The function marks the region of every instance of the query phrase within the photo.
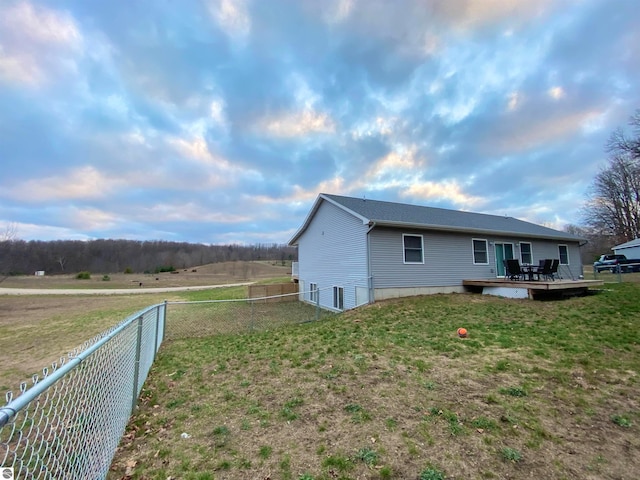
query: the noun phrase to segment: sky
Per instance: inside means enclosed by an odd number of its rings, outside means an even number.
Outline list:
[[[637,0],[119,0],[101,2],[80,0],[0,1],[0,228],[26,240],[90,239],[107,238],[227,244],[287,243],[301,225],[319,192],[510,216],[560,229],[581,222],[581,210],[593,178],[606,163],[605,145],[614,128],[623,127],[640,104],[640,18]]]

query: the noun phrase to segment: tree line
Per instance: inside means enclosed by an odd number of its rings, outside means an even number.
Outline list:
[[[85,241],[68,240],[48,241],[6,239],[0,241],[0,275],[21,275],[43,270],[48,274],[72,273],[82,271],[88,271],[98,273],[137,272],[154,272],[190,268],[211,263],[234,261],[251,261],[262,260],[282,262],[297,259],[297,249],[283,244],[232,245],[210,245],[181,242],[155,241],[140,241],[112,239]]]

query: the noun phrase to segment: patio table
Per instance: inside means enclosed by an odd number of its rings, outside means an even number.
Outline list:
[[[538,273],[538,265],[524,264],[521,266],[521,270],[525,273],[526,273],[529,281],[534,281],[534,274]]]

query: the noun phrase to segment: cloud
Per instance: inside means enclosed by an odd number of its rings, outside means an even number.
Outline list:
[[[486,201],[482,197],[474,196],[467,194],[456,180],[443,180],[445,181],[434,182],[430,181],[413,183],[407,189],[402,191],[401,196],[406,198],[417,199],[426,204],[434,201],[439,202],[449,202],[457,207],[467,210],[473,208],[481,208]]]
[[[116,177],[105,175],[93,166],[86,166],[71,170],[64,173],[43,178],[30,179],[9,189],[7,197],[27,203],[39,203],[55,201],[76,200],[88,200],[106,197],[123,184],[122,180]]]
[[[70,15],[45,8],[39,5],[35,6],[25,0],[20,2],[10,2],[0,7],[0,78],[12,84],[26,84],[36,87],[65,72],[75,72],[77,68],[76,59],[82,52],[83,41],[82,36],[73,19]]]
[[[418,152],[415,145],[407,148],[399,148],[395,151],[391,152],[384,157],[373,163],[364,175],[367,181],[374,183],[389,178],[393,179],[402,176],[408,175],[412,177],[418,172],[425,168],[425,164],[424,160],[418,157]]]
[[[243,40],[251,33],[251,20],[248,13],[247,7],[244,0],[220,0],[209,2],[209,9],[213,18],[221,29],[231,38],[235,40]]]
[[[317,112],[310,110],[304,110],[300,112],[292,112],[265,118],[259,121],[260,128],[270,135],[277,137],[283,137],[287,138],[298,137],[305,137],[310,134],[319,133],[331,133],[335,131],[336,126],[329,116],[325,113]]]
[[[576,219],[588,184],[606,157],[603,147],[612,129],[625,124],[640,99],[640,25],[633,1],[611,4],[594,0],[522,2],[510,0],[405,0],[401,6],[385,0],[267,1],[204,0],[197,2],[131,2],[125,10],[107,2],[66,1],[59,3],[12,0],[0,3],[0,137],[0,221],[42,226],[42,235],[179,239],[214,242],[280,238],[284,242],[298,228],[319,192],[511,214],[547,223]]]
[[[551,115],[546,118],[539,118],[529,122],[510,123],[509,118],[505,118],[505,122],[484,142],[483,149],[495,155],[513,154],[543,145],[548,148],[552,144],[578,135],[604,115],[602,111],[588,109],[583,111],[567,112],[557,115]]]

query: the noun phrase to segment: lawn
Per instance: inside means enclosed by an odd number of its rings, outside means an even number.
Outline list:
[[[166,341],[163,345],[109,473],[109,479],[385,479],[527,479],[635,479],[640,468],[640,386],[638,375],[640,368],[640,284],[608,284],[599,294],[556,301],[513,300],[470,294],[435,295],[381,302],[330,319],[293,326],[275,326],[268,330]],[[468,338],[457,338],[456,329],[462,326],[469,330]]]

